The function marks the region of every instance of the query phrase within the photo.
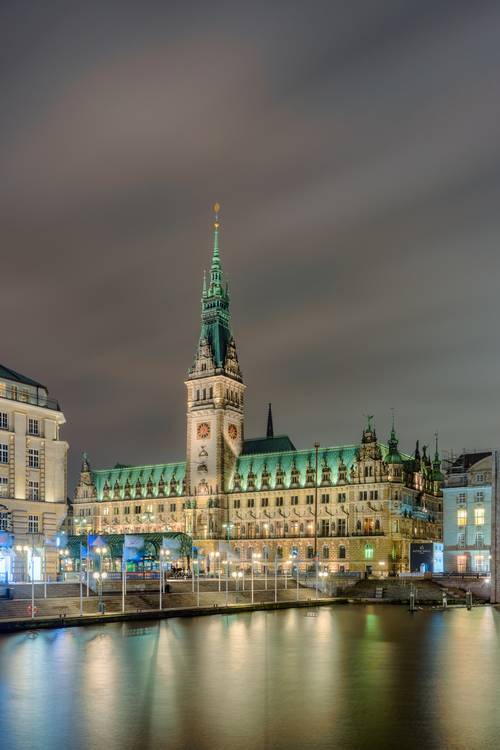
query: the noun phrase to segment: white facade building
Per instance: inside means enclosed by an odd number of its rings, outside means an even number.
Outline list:
[[[443,488],[443,518],[444,562],[445,572],[465,574],[485,574],[490,572],[492,516],[492,456],[490,452],[463,453],[453,461],[447,470],[445,484]]]
[[[57,551],[53,545],[55,536],[67,513],[67,458],[68,444],[60,438],[60,429],[66,420],[57,402],[50,398],[45,386],[0,364],[0,581],[20,580],[41,579],[45,571],[51,578],[55,577],[57,566]]]

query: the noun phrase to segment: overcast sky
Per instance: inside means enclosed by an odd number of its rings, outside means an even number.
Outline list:
[[[95,467],[182,459],[185,451],[185,379],[198,339],[202,274],[211,259],[211,203],[222,203],[221,257],[231,288],[233,326],[247,390],[246,435],[255,436],[265,431],[267,401],[273,401],[276,432],[287,432],[298,447],[358,441],[366,413],[374,414],[379,437],[386,439],[393,407],[403,449],[412,451],[416,438],[429,443],[438,429],[443,449],[499,445],[500,191],[499,2],[429,2],[186,2],[149,1],[3,2],[0,8],[0,192],[2,331],[0,361],[45,383],[64,408],[73,480],[84,448]]]

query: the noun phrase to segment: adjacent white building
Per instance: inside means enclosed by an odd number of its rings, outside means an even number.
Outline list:
[[[492,452],[471,452],[464,453],[451,462],[446,473],[445,485],[443,489],[443,518],[444,562],[445,570],[452,573],[475,574],[489,573],[490,569],[492,518]]]
[[[42,384],[0,364],[0,581],[18,580],[41,579],[45,569],[47,576],[54,577],[57,569],[57,550],[54,545],[54,538],[66,515],[67,509],[67,457],[68,445],[59,435],[65,419],[58,403],[49,397],[48,389]]]

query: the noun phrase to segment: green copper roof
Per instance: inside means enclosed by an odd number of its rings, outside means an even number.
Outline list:
[[[263,454],[280,452],[295,451],[295,447],[289,437],[285,435],[275,436],[250,439],[244,441],[242,449],[242,455],[246,455]]]
[[[113,469],[92,470],[93,481],[96,487],[98,500],[102,500],[106,481],[110,490],[110,496],[113,497],[113,492],[116,481],[120,487],[120,497],[124,499],[127,480],[132,487],[132,497],[135,497],[135,489],[137,481],[141,483],[143,490],[143,496],[146,497],[146,485],[150,479],[153,484],[152,496],[158,496],[158,486],[162,479],[165,484],[165,496],[170,495],[170,484],[173,479],[177,486],[177,494],[182,494],[182,485],[185,475],[185,462],[129,467],[119,464]]]

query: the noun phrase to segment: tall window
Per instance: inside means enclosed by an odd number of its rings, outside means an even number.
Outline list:
[[[465,532],[459,532],[457,535],[457,546],[462,548],[465,547]]]
[[[337,534],[340,536],[344,536],[346,533],[346,519],[344,518],[341,518],[337,519]]]
[[[8,414],[3,412],[0,412],[0,429],[8,430]]]
[[[483,502],[484,500],[484,492],[482,491],[477,491],[475,495],[475,501],[478,502]]]
[[[298,505],[299,498],[297,497],[299,496],[291,496],[291,505],[294,506]]]
[[[324,547],[323,545],[323,559],[328,559],[329,557],[329,547],[325,545]]]
[[[9,461],[9,449],[7,444],[0,444],[0,463],[8,463]]]
[[[247,500],[247,507],[249,508],[253,508],[255,504],[255,499],[253,498],[251,498]]]
[[[283,497],[276,497],[275,500],[275,504],[278,508],[279,507],[283,506]]]
[[[374,556],[374,550],[372,545],[368,544],[366,546],[365,544],[364,556],[366,560],[372,560]]]
[[[37,515],[29,515],[28,518],[28,533],[38,533],[39,531],[39,516]]]
[[[7,497],[8,495],[8,478],[6,477],[0,477],[0,497]]]
[[[240,499],[235,499],[233,503],[233,506],[235,509],[239,509],[240,507]]]
[[[28,454],[28,464],[29,468],[39,468],[39,451],[36,449],[29,449]]]
[[[342,503],[346,501],[346,493],[344,492],[340,492],[342,493],[338,493],[338,498],[337,498],[339,503]]]
[[[314,556],[314,549],[312,546],[308,546],[307,549],[307,557],[308,559],[312,559]]]
[[[457,512],[457,525],[460,527],[466,526],[467,522],[467,510],[465,509],[458,509]]]
[[[269,503],[269,502],[268,498],[262,498],[261,501],[261,507],[268,507]]]
[[[306,495],[306,504],[308,505],[312,505],[314,502],[314,495]]]
[[[39,485],[38,481],[31,481],[31,479],[28,483],[28,500],[39,501]]]
[[[476,526],[480,526],[484,525],[485,521],[485,509],[483,508],[474,508],[474,522]]]
[[[328,504],[330,501],[330,495],[328,494],[322,494],[321,497],[321,503],[324,504]]]
[[[172,512],[172,513],[176,512],[176,503],[171,503],[170,506],[170,512]]]
[[[11,514],[6,511],[0,511],[0,531],[11,531]]]
[[[340,545],[339,547],[338,554],[339,559],[345,559],[346,557],[346,549],[344,545]]]
[[[475,536],[475,546],[480,549],[484,547],[484,533],[482,532],[477,532]]]
[[[37,419],[29,418],[28,421],[28,433],[31,435],[38,436],[39,434],[39,420]]]

